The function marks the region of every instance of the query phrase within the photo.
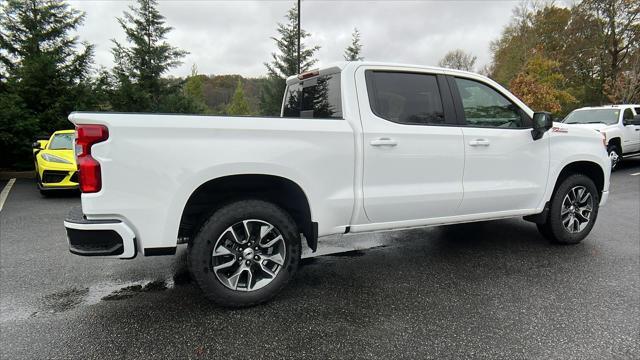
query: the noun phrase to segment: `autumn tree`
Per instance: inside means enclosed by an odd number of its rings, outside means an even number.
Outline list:
[[[344,59],[347,61],[361,61],[365,59],[361,54],[362,50],[361,37],[360,33],[357,28],[354,28],[352,35],[351,43],[346,49],[344,53]]]
[[[562,90],[565,80],[564,76],[558,72],[559,66],[559,62],[546,58],[540,51],[529,58],[522,71],[518,73],[509,85],[510,90],[533,109],[537,111],[547,111],[558,114],[562,111],[564,105],[572,104],[577,101],[568,91]]]
[[[438,65],[441,67],[461,70],[468,71],[473,71],[475,63],[476,63],[477,57],[464,51],[460,49],[456,49],[448,52],[439,62]]]
[[[272,58],[271,62],[265,64],[267,71],[267,76],[268,80],[263,88],[261,98],[261,110],[264,115],[274,115],[279,114],[283,95],[286,85],[286,78],[293,75],[309,70],[317,61],[314,57],[315,53],[321,48],[317,46],[308,47],[303,41],[311,35],[303,29],[300,30],[300,57],[298,62],[298,10],[296,5],[290,9],[285,17],[287,21],[285,24],[278,23],[277,28],[278,36],[270,38],[276,43],[277,51],[272,53]]]

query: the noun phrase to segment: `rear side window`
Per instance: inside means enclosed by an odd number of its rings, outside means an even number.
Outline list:
[[[343,119],[340,86],[340,74],[323,75],[304,80],[296,84],[289,85],[285,101],[283,115],[284,117],[303,118],[312,118]]]
[[[445,124],[445,119],[441,97],[436,76],[428,74],[378,71],[366,71],[366,77],[367,87],[371,109],[375,115],[389,121],[406,124],[425,125],[434,125]]]

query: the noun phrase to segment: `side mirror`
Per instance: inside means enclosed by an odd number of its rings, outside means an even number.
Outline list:
[[[39,141],[35,141],[37,142],[32,143],[32,148],[36,150],[42,150],[42,149],[41,145]]]
[[[550,112],[536,112],[533,116],[533,123],[532,138],[535,140],[541,139],[545,132],[552,128],[553,124],[553,119]]]

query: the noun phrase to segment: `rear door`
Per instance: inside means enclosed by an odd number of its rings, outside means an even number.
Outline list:
[[[364,208],[369,221],[376,223],[424,219],[454,215],[462,199],[462,176],[464,165],[464,153],[461,128],[456,124],[452,100],[445,77],[436,73],[410,69],[406,71],[395,69],[361,67],[356,73],[356,82],[360,84],[358,94],[363,132],[364,172],[363,176]]]
[[[463,215],[503,212],[537,208],[545,192],[549,167],[549,134],[534,142],[531,134],[532,126],[530,117],[504,94],[487,84],[476,79],[457,77],[448,77],[449,83],[454,93],[454,101],[463,124],[462,131],[464,136],[465,162],[463,183],[464,196],[458,214]]]

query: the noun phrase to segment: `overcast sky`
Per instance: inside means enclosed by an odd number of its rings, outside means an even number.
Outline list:
[[[478,56],[478,69],[490,61],[489,43],[496,39],[509,21],[513,8],[519,4],[518,0],[486,1],[338,1],[302,0],[302,27],[312,34],[306,41],[306,45],[319,45],[322,49],[316,54],[320,65],[342,60],[344,48],[349,45],[353,28],[357,27],[362,35],[363,55],[367,60],[433,65],[449,50],[459,48]],[[201,74],[240,74],[244,76],[261,76],[265,74],[264,62],[269,60],[276,46],[270,37],[276,35],[276,23],[285,21],[284,16],[295,1],[236,1],[202,0],[193,1],[161,0],[158,8],[166,18],[166,23],[175,29],[167,37],[171,44],[189,52],[182,65],[172,70],[169,75],[186,76],[194,63]],[[86,12],[85,22],[79,32],[80,39],[95,44],[95,63],[112,67],[111,39],[124,40],[123,32],[116,20],[134,1],[122,0],[70,0],[71,6]]]

